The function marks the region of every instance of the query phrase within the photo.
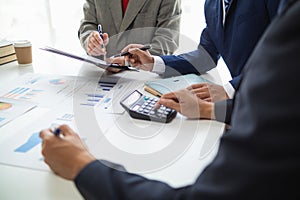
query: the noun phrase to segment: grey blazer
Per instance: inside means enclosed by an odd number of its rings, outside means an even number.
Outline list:
[[[123,16],[121,0],[86,0],[86,1],[83,7],[84,17],[81,21],[78,33],[79,38],[84,49],[86,49],[87,38],[91,32],[97,30],[97,25],[101,23],[104,32],[109,34],[110,38],[107,48],[108,56],[117,53],[130,43],[141,44],[151,43],[153,48],[149,51],[153,54],[158,55],[171,54],[178,48],[181,10],[181,0],[130,0],[126,11],[124,17]]]

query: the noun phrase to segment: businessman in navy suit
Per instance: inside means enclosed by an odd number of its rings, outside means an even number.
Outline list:
[[[90,155],[76,134],[69,128],[65,126],[60,127],[64,137],[58,138],[47,129],[39,133],[43,140],[43,153],[45,160],[54,172],[67,179],[73,180],[84,198],[89,199],[170,199],[177,200],[181,199],[222,200],[241,199],[245,200],[262,199],[280,200],[285,199],[300,199],[299,183],[300,171],[300,137],[299,132],[300,110],[299,98],[300,84],[299,78],[300,70],[300,20],[300,0],[288,0],[284,8],[270,26],[262,38],[245,66],[242,79],[234,99],[235,106],[232,117],[232,128],[221,139],[218,153],[215,158],[192,185],[175,189],[164,183],[148,180],[140,176],[123,172],[107,167]],[[277,91],[284,91],[284,96],[283,93]]]
[[[199,73],[204,73],[215,67],[219,58],[222,57],[228,67],[233,78],[231,82],[234,87],[239,80],[242,69],[253,50],[256,44],[273,18],[276,14],[280,0],[230,0],[228,6],[223,5],[224,0],[206,0],[205,5],[205,17],[207,25],[201,34],[200,43],[197,50],[177,56],[176,55],[168,56],[160,56],[167,68],[160,70],[150,68],[144,69],[157,71],[158,73],[163,72],[164,76],[171,76],[178,71],[180,74]],[[132,62],[133,65],[139,67],[139,63]],[[132,53],[137,52],[143,52],[136,49],[136,51],[132,51]],[[210,58],[207,58],[207,53],[208,51]],[[132,45],[126,48],[126,50],[132,47]],[[213,63],[209,62],[211,57]]]
[[[202,110],[209,110],[214,109],[214,112],[207,116],[200,113],[194,118],[206,118],[229,122],[232,103],[231,101],[225,102],[220,100],[228,99],[233,97],[244,66],[261,36],[276,14],[280,0],[206,0],[205,5],[205,17],[207,26],[202,32],[198,49],[194,51],[176,56],[177,55],[161,56],[152,56],[147,52],[136,49],[141,45],[130,45],[125,47],[124,51],[129,51],[134,55],[129,60],[132,65],[147,71],[152,71],[167,77],[182,74],[188,74],[193,73],[198,74],[202,74],[210,70],[215,67],[220,57],[224,60],[232,76],[232,80],[223,86],[219,86],[214,84],[199,84],[191,86],[191,90],[201,99],[213,102],[218,102],[200,106]],[[169,102],[161,101],[161,104],[174,108],[181,112],[181,108],[173,107]]]

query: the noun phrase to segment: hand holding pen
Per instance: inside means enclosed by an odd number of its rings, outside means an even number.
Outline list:
[[[121,65],[130,66],[131,66],[128,60],[133,59],[138,59],[137,56],[138,55],[131,54],[132,50],[134,50],[136,47],[138,50],[139,51],[144,51],[145,53],[146,54],[151,56],[149,52],[147,50],[151,49],[152,48],[151,44],[139,45],[133,44],[128,46],[121,51],[121,53],[116,54],[107,59],[107,62]],[[107,70],[115,73],[120,71],[122,70],[114,69],[109,69]],[[130,46],[135,48],[132,49],[126,48]],[[150,71],[149,69],[148,71]]]
[[[102,40],[103,41],[101,47],[102,45],[102,49],[105,49],[104,40],[104,38],[102,30],[102,27],[99,23],[98,27],[98,31],[100,36]]]
[[[125,53],[125,60],[130,63],[131,66],[133,67],[147,71],[151,71],[153,70],[154,62],[154,57],[150,54],[151,53],[147,50],[151,48],[151,45],[131,44],[127,46],[122,50],[123,56]]]
[[[89,153],[85,144],[80,138],[70,127],[66,125],[62,125],[58,127],[54,124],[53,129],[45,129],[40,132],[40,137],[42,140],[42,154],[44,158],[45,163],[57,174],[64,178],[70,180],[74,180],[78,173],[89,163],[96,159]],[[55,129],[59,129],[59,136],[54,135]]]
[[[92,31],[87,40],[87,53],[90,55],[95,56],[104,55],[106,54],[106,50],[105,46],[108,42],[109,41],[109,37],[107,33],[103,33],[102,30],[103,32],[101,25],[98,25],[97,30],[98,31]]]

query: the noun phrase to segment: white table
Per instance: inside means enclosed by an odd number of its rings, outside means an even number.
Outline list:
[[[129,139],[125,139],[126,135],[121,125],[133,123],[138,127],[149,127],[155,129],[163,129],[159,132],[164,135],[158,139],[158,144],[168,144],[172,141],[178,141],[171,134],[181,132],[188,136],[179,138],[181,144],[188,144],[176,159],[169,163],[161,165],[160,169],[152,170],[146,172],[141,170],[133,164],[128,163],[119,156],[114,157],[104,156],[100,153],[104,144],[100,144],[91,150],[95,155],[104,158],[124,164],[127,169],[133,172],[137,171],[142,175],[148,178],[164,181],[175,187],[178,187],[193,183],[197,177],[208,163],[214,158],[218,145],[218,139],[222,133],[224,128],[224,124],[213,121],[201,120],[187,120],[179,114],[173,122],[167,125],[159,124],[148,124],[146,122],[129,118],[128,114],[124,113],[118,117],[118,123],[112,126],[108,131],[107,135],[110,141],[114,141],[116,145],[120,144],[124,148],[128,148],[128,151],[139,153],[147,150],[142,145],[132,146]],[[0,199],[6,200],[23,199],[83,199],[72,182],[62,179],[50,172],[36,170],[0,164]],[[41,52],[35,49],[33,65],[22,67],[15,62],[0,66],[0,92],[5,89],[6,85],[11,83],[21,75],[29,72],[38,73],[68,75],[77,76],[96,77],[103,73],[103,70],[92,66],[82,69],[82,63],[71,59],[50,54],[46,52]],[[35,109],[0,128],[0,143],[10,136],[13,129],[20,129],[28,122],[39,118],[43,112]],[[219,78],[213,78],[213,75],[217,77],[217,70],[213,70],[203,76],[217,82],[222,82]],[[157,157],[146,160],[146,162],[151,161],[155,164],[161,162],[163,158]],[[148,144],[155,146],[155,139]],[[143,76],[148,77],[147,73],[139,72]],[[128,76],[135,76],[131,74],[128,71]],[[147,151],[153,151],[150,147]],[[127,132],[131,130],[129,126]]]

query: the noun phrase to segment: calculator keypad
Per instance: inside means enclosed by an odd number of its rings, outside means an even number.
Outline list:
[[[157,103],[158,99],[153,98],[149,97],[144,97],[144,101],[142,105],[139,107],[138,112],[148,115],[151,117],[152,116],[157,118],[158,117],[162,119],[166,119],[170,113],[171,115],[172,109],[164,107],[166,106],[161,106],[157,109],[154,109],[155,104]]]
[[[154,121],[158,122],[167,123],[171,122],[176,116],[177,113],[176,110],[171,109],[164,106],[160,106],[160,107],[156,109],[154,108],[159,99],[150,97],[144,95],[137,90],[135,90],[130,94],[126,97],[120,101],[121,106],[129,113],[131,117],[137,119]]]

